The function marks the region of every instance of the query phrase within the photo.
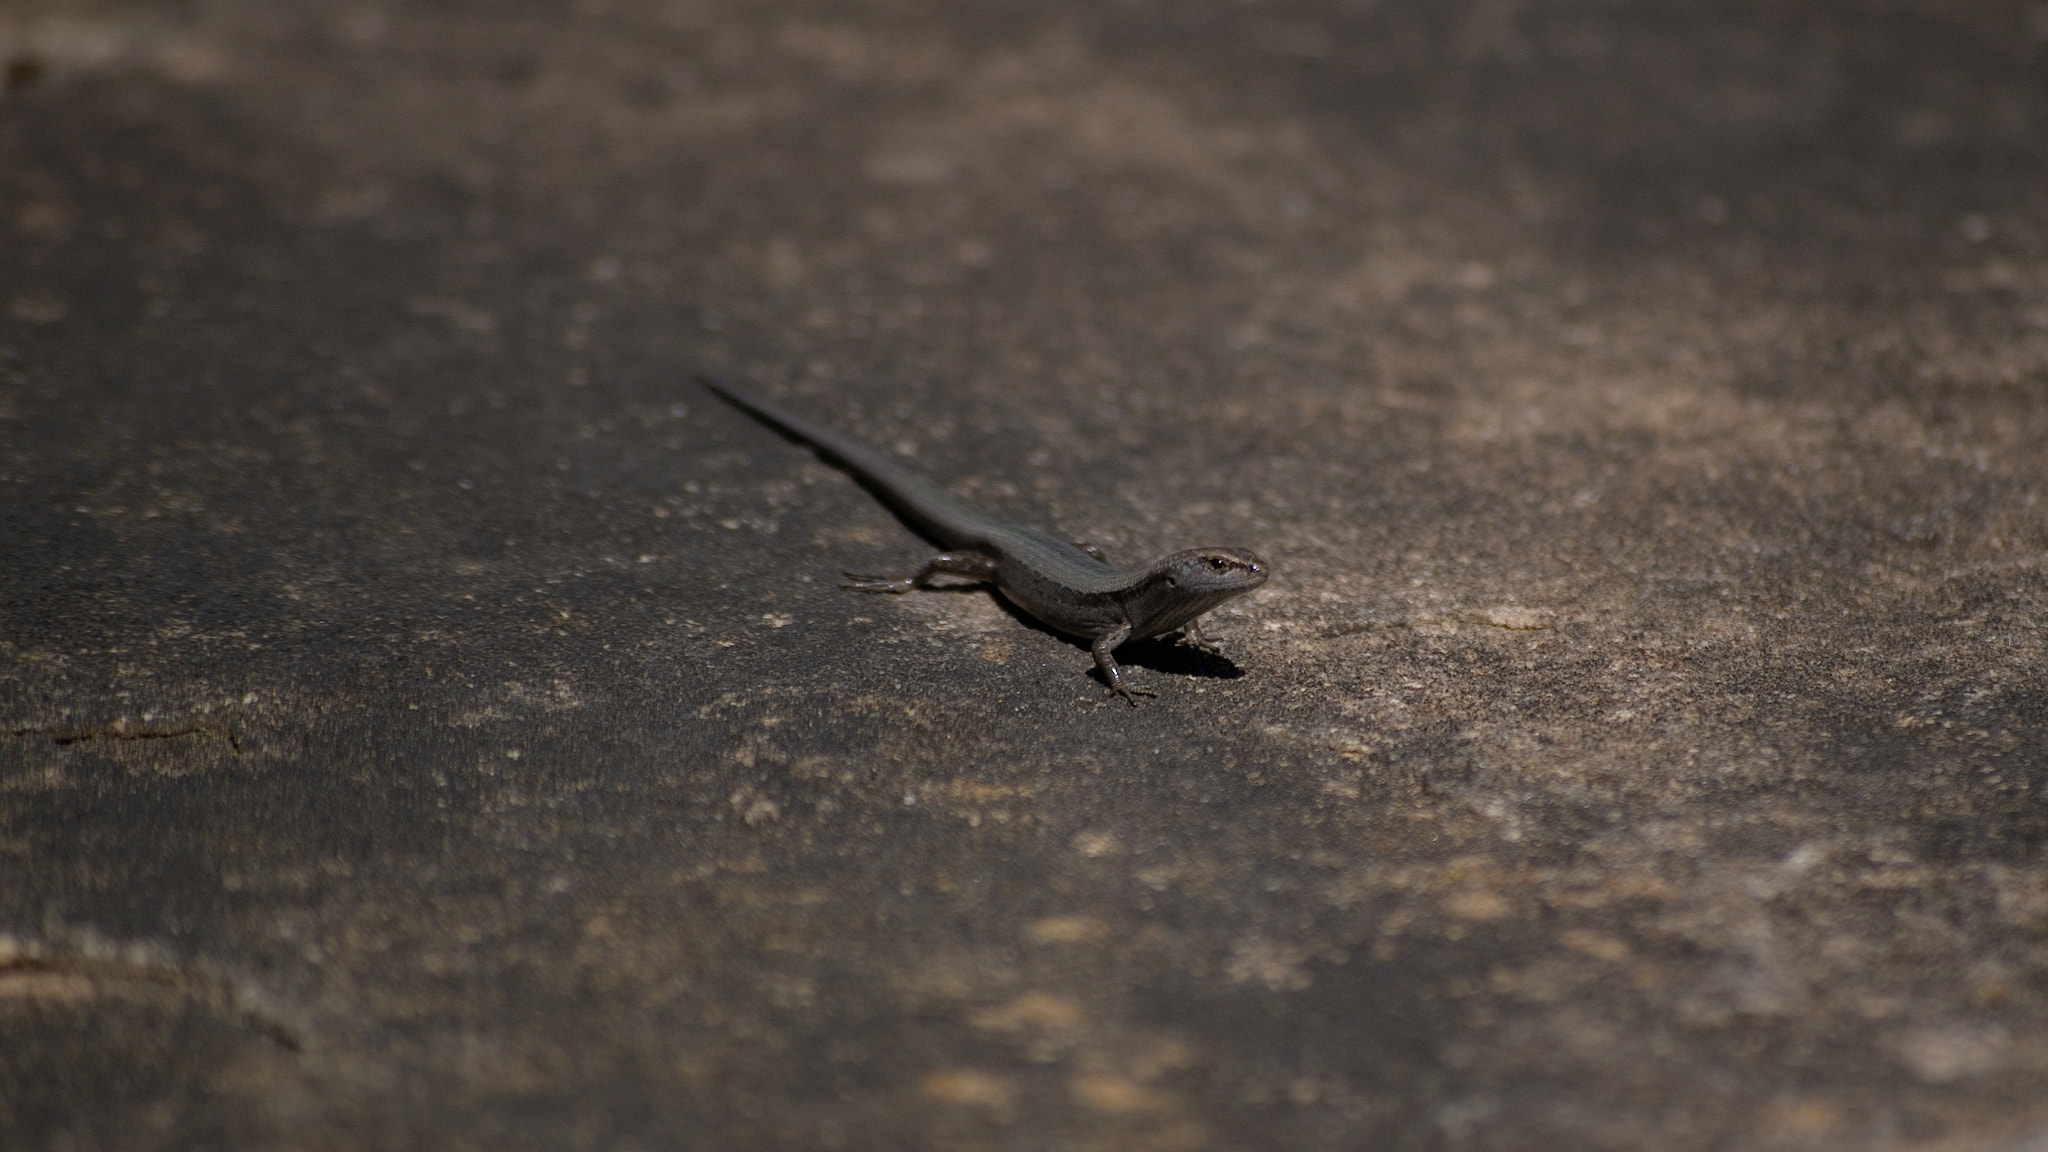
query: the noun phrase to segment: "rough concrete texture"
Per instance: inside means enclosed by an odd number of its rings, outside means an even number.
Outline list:
[[[12,0],[0,34],[0,1146],[29,1149],[2048,1149],[2048,573],[2048,7],[1935,0],[1581,0],[371,3],[235,0],[135,5]],[[1089,676],[1087,654],[972,591],[872,598],[836,588],[838,571],[902,571],[926,549],[852,482],[687,383],[708,366],[879,444],[978,504],[1098,542],[1122,560],[1198,543],[1254,547],[1278,575],[1213,622],[1223,659],[1152,643],[1125,650],[1154,700],[1130,709]]]

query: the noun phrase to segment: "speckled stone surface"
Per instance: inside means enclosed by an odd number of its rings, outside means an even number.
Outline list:
[[[2009,2],[1126,2],[9,3],[0,21],[0,1146],[27,1149],[1885,1149],[2048,1150],[2048,9]],[[981,506],[1099,543],[1120,560],[1202,543],[1254,547],[1278,574],[1212,620],[1215,661],[1154,643],[1124,652],[1153,701],[1130,709],[1087,675],[1088,654],[972,591],[875,598],[838,589],[838,572],[906,570],[925,547],[846,478],[693,388],[693,369],[721,370],[890,450]]]

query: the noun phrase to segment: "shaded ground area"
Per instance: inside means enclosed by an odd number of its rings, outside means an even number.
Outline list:
[[[18,1148],[1989,1149],[2048,1147],[2048,706],[2041,627],[2048,585],[2048,8],[1986,3],[1408,2],[306,4],[240,0],[127,6],[35,0],[0,12],[0,1139]],[[1278,575],[1212,623],[1225,658],[1126,649],[1153,702],[1129,709],[1087,675],[1088,655],[972,592],[877,598],[840,591],[837,572],[905,570],[924,548],[851,482],[688,384],[707,366],[895,452],[975,503],[1138,557],[1198,543],[1255,547]]]

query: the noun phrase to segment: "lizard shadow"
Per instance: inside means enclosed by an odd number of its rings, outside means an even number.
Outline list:
[[[1226,656],[1197,648],[1174,639],[1150,638],[1126,643],[1115,651],[1119,664],[1141,667],[1164,674],[1213,679],[1235,680],[1244,676],[1244,671]],[[1090,667],[1088,675],[1107,686],[1107,682],[1099,668]],[[1090,652],[1089,645],[1063,636],[1083,652]],[[1178,637],[1178,632],[1167,635]]]

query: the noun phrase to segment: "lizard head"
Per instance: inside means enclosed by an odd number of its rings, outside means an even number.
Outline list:
[[[1202,548],[1167,554],[1152,565],[1136,593],[1123,606],[1132,624],[1134,638],[1158,635],[1178,628],[1228,600],[1256,589],[1268,579],[1269,569],[1265,562],[1247,550],[1228,548]]]
[[[1267,564],[1251,551],[1232,548],[1200,548],[1173,553],[1161,559],[1156,566],[1167,585],[1188,597],[1213,597],[1212,604],[1252,590],[1265,583],[1270,573]]]

